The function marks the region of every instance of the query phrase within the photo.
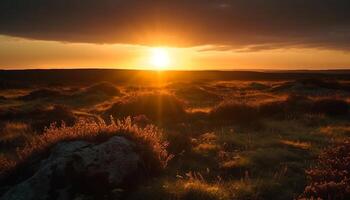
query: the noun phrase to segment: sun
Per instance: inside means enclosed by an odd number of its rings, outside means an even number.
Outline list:
[[[163,48],[152,48],[151,51],[150,59],[150,63],[155,69],[160,70],[164,70],[168,68],[170,64],[170,57],[168,52],[167,49]]]

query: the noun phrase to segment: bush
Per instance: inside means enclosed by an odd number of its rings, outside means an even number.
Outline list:
[[[349,89],[349,87],[348,85],[344,85],[334,80],[330,80],[316,79],[303,79],[296,81],[306,86],[311,87],[318,87],[322,88],[338,90],[338,89],[347,90]]]
[[[259,105],[259,114],[265,117],[274,116],[281,116],[285,117],[287,115],[291,115],[304,113],[308,113],[310,106],[313,102],[308,98],[307,97],[300,95],[292,94],[288,96],[286,100],[282,101],[276,101],[264,103]]]
[[[117,96],[121,94],[120,90],[113,85],[113,84],[106,82],[102,82],[93,85],[85,89],[81,94],[82,95],[89,95],[102,94],[108,96]]]
[[[209,105],[213,102],[216,102],[221,100],[221,97],[214,93],[203,88],[196,86],[192,86],[194,85],[190,86],[184,86],[180,88],[179,88],[174,91],[175,95],[193,104],[202,104]]]
[[[41,109],[36,110],[31,113],[31,117],[33,121],[32,124],[32,128],[37,131],[41,132],[45,129],[44,128],[49,126],[53,123],[56,123],[60,127],[61,123],[65,123],[65,125],[71,126],[75,124],[77,120],[77,119],[74,114],[68,107],[60,105],[55,105],[52,107],[47,109],[39,110]]]
[[[33,129],[40,132],[47,126],[53,123],[57,122],[58,124],[62,122],[66,123],[66,125],[73,125],[77,120],[74,114],[68,107],[60,105],[56,105],[46,108],[32,108],[28,109],[20,108],[16,108],[4,109],[0,114],[0,120],[7,121],[11,121],[26,122],[29,124],[31,124]]]
[[[278,101],[270,102],[259,105],[259,111],[262,116],[282,116],[300,114],[321,114],[331,116],[336,116],[347,115],[349,112],[349,107],[346,101],[338,99],[332,99],[328,98],[312,100],[304,96],[298,95],[291,95],[284,101]]]
[[[349,91],[350,87],[349,84],[341,83],[334,80],[316,79],[310,78],[308,79],[301,79],[293,81],[286,82],[272,89],[273,92],[296,92],[302,94],[308,94],[325,95],[330,94],[330,92],[334,92],[337,90],[342,90]]]
[[[12,174],[31,163],[39,158],[41,158],[56,144],[60,142],[67,141],[81,140],[95,142],[102,142],[113,136],[118,135],[125,137],[136,143],[136,149],[144,161],[144,166],[147,171],[153,173],[158,173],[162,168],[166,167],[168,161],[171,157],[166,150],[167,144],[163,138],[161,131],[154,126],[150,125],[144,128],[140,128],[132,123],[131,118],[127,118],[124,120],[119,120],[115,121],[113,118],[111,124],[107,124],[103,121],[98,122],[81,120],[73,126],[68,127],[63,124],[60,128],[53,125],[45,130],[44,134],[35,136],[22,148],[17,149],[17,160],[12,160],[1,158],[0,160],[5,163],[0,163],[1,167],[0,175],[4,176],[7,175]]]
[[[258,120],[258,111],[256,107],[243,103],[244,104],[228,101],[224,101],[210,111],[209,116],[213,119],[222,121],[226,121],[235,122],[241,124],[250,124],[250,123]]]
[[[18,98],[25,101],[39,100],[51,98],[60,98],[65,96],[59,91],[48,89],[41,89],[30,92],[28,95],[26,95]]]
[[[334,116],[347,115],[349,112],[349,107],[346,101],[338,99],[321,99],[314,102],[313,103],[311,107],[311,112],[314,113],[325,114],[330,116]]]
[[[14,169],[16,165],[16,162],[13,160],[1,154],[0,157],[0,172],[3,173],[7,172],[11,169]]]
[[[285,100],[281,101],[277,101],[267,102],[255,105],[251,104],[243,103],[239,103],[232,101],[225,101],[221,103],[212,110],[209,115],[214,119],[219,120],[226,120],[243,124],[249,124],[258,120],[263,117],[277,117],[295,114],[308,113],[310,112],[310,108],[312,104],[312,100],[304,96],[296,95],[292,94]]]
[[[22,145],[32,136],[32,132],[31,128],[28,124],[20,122],[6,122],[1,129],[0,144],[0,149],[3,150],[9,150],[9,149],[18,147]]]
[[[347,102],[343,100],[337,99],[319,99],[313,100],[307,97],[293,94],[288,96],[286,100],[261,103],[256,105],[252,105],[244,103],[240,103],[229,101],[225,101],[221,103],[212,109],[209,114],[210,118],[222,122],[227,121],[233,123],[237,123],[243,125],[251,125],[251,124],[259,121],[259,119],[266,118],[283,118],[296,117],[301,116],[305,114],[326,115],[331,117],[340,116],[346,116],[349,112],[349,106]]]
[[[184,103],[172,95],[164,93],[150,93],[146,94],[142,94],[128,98],[123,101],[120,101],[114,104],[104,112],[105,118],[111,115],[121,117],[129,116],[146,115],[150,119],[156,122],[169,121],[177,120],[181,120],[185,117],[186,113],[184,107]]]
[[[334,147],[327,149],[320,155],[317,161],[317,165],[313,167],[306,171],[307,176],[308,180],[308,184],[305,188],[304,192],[301,196],[301,198],[328,199],[350,199],[350,181],[349,177],[350,171],[350,141],[346,141],[339,144]]]
[[[185,132],[168,132],[168,135],[167,133],[166,138],[169,143],[169,145],[168,150],[173,154],[180,154],[184,152],[188,152],[191,151],[192,145],[191,138],[189,134]]]

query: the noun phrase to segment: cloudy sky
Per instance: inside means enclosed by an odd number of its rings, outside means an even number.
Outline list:
[[[171,61],[169,68],[176,69],[321,69],[350,68],[350,0],[345,0],[29,0],[0,0],[0,68],[30,68],[93,67],[148,68],[151,47],[166,47]]]

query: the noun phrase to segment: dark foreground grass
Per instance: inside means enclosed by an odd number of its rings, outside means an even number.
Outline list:
[[[254,132],[247,130],[240,131],[234,126],[224,126],[211,132],[203,134],[194,138],[184,151],[176,154],[165,171],[163,178],[155,179],[135,190],[128,199],[171,199],[251,199],[297,199],[304,189],[306,184],[305,170],[324,147],[329,144],[330,138],[311,127],[304,127],[304,119],[290,121],[268,120],[263,122],[267,129]]]

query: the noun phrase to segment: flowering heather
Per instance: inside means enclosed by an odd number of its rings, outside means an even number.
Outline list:
[[[318,199],[350,199],[350,141],[346,141],[332,148],[326,150],[319,156],[318,161],[318,165],[306,171],[308,178],[309,183],[305,189],[303,197]]]

